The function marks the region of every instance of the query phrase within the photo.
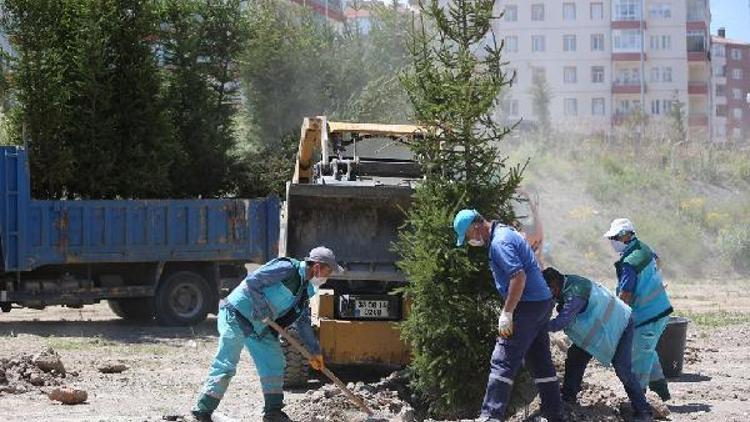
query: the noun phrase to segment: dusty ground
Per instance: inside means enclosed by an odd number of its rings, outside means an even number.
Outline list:
[[[9,314],[0,314],[0,358],[8,358],[23,353],[34,354],[50,346],[61,356],[68,374],[61,380],[64,384],[85,389],[89,400],[83,405],[69,406],[53,403],[36,387],[23,394],[0,393],[0,412],[3,421],[156,421],[167,415],[185,415],[194,401],[214,352],[216,338],[215,319],[211,318],[195,328],[169,328],[128,323],[115,317],[104,303],[79,310],[55,307],[40,311],[15,309]],[[698,283],[669,286],[677,309],[701,322],[690,326],[684,377],[671,383],[673,399],[669,404],[672,421],[712,420],[717,421],[750,421],[750,341],[750,294],[744,288],[745,282],[714,283],[711,287]],[[244,355],[229,392],[218,410],[236,420],[259,421],[262,397],[257,379],[248,355]],[[621,401],[624,394],[613,372],[599,367],[591,367],[586,380],[594,389],[603,384],[602,394],[614,394],[613,403]],[[308,388],[287,393],[287,400],[291,409],[306,409],[305,400],[313,397],[321,402],[321,395],[306,391],[321,388],[321,382],[311,381]],[[105,374],[96,370],[102,363],[122,362],[129,368],[121,373]],[[344,377],[346,382],[359,380],[357,371],[347,370]],[[371,382],[373,373],[367,372],[365,382]],[[621,420],[616,411],[609,420]]]

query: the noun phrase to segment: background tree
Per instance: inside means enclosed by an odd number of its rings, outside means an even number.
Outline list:
[[[234,164],[231,153],[236,143],[234,115],[241,104],[238,80],[238,67],[235,60],[243,50],[248,38],[248,19],[242,9],[240,0],[226,0],[208,3],[198,0],[166,0],[163,5],[160,55],[164,63],[164,81],[169,116],[179,148],[171,173],[173,195],[184,197],[209,197],[219,195],[232,189],[231,170]]]
[[[530,93],[532,97],[532,110],[533,114],[537,120],[539,130],[543,139],[549,135],[551,128],[551,124],[550,111],[549,107],[552,97],[551,89],[547,81],[545,72],[543,68],[532,67],[532,77],[533,85],[530,89]]]
[[[437,0],[420,3],[422,13],[414,26],[409,47],[413,69],[404,76],[403,81],[415,112],[416,120],[425,127],[426,135],[410,144],[427,178],[416,188],[413,203],[396,247],[401,256],[399,265],[411,282],[404,290],[413,303],[409,317],[402,325],[402,334],[412,347],[413,386],[436,416],[453,418],[476,415],[485,389],[490,357],[495,341],[498,298],[488,267],[486,249],[456,248],[452,219],[457,210],[464,207],[474,208],[489,218],[498,217],[507,222],[512,216],[510,201],[521,179],[521,167],[509,167],[498,148],[508,129],[496,123],[491,116],[499,94],[510,82],[510,76],[502,69],[501,50],[495,43],[491,28],[494,0],[456,0],[443,7]]]

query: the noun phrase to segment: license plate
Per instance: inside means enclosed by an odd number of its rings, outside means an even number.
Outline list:
[[[390,306],[389,301],[383,300],[364,300],[356,299],[354,311],[355,317],[364,318],[385,318],[389,317]]]

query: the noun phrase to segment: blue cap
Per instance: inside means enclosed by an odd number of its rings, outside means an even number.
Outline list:
[[[457,236],[457,246],[462,246],[464,242],[465,238],[466,232],[471,225],[479,214],[476,210],[470,209],[463,209],[457,213],[454,219],[453,226]]]

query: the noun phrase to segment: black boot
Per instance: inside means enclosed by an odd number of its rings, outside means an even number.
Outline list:
[[[660,380],[649,382],[649,389],[654,392],[659,396],[661,400],[666,402],[672,398],[669,391],[667,382],[664,378]]]
[[[263,422],[292,422],[292,420],[286,413],[279,409],[274,409],[268,411],[264,413],[263,418]]]

